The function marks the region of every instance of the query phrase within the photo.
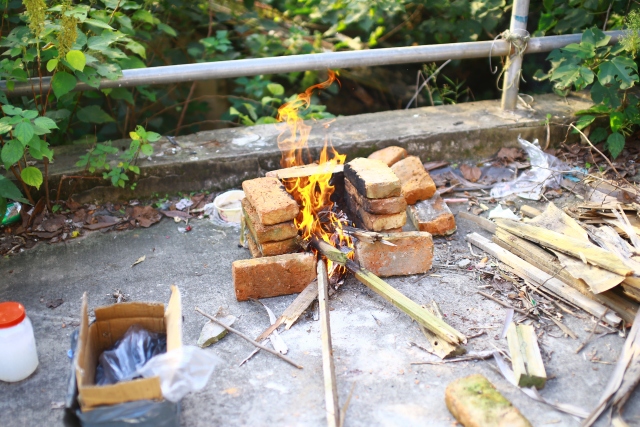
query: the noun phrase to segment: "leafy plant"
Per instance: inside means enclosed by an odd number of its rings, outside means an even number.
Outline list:
[[[553,83],[553,91],[565,97],[571,89],[580,90],[587,88],[595,105],[590,109],[580,112],[581,116],[576,125],[577,129],[583,129],[593,124],[598,117],[607,117],[608,126],[594,128],[590,134],[590,140],[594,143],[605,141],[605,146],[614,159],[619,155],[625,146],[625,140],[640,124],[639,99],[631,90],[639,80],[638,75],[637,52],[639,44],[636,34],[640,27],[640,14],[633,12],[627,19],[629,30],[621,42],[613,46],[607,46],[611,38],[598,29],[589,29],[584,32],[580,43],[575,43],[551,52],[547,59],[551,61],[551,70],[546,74],[539,72],[536,77],[541,80],[550,79]]]

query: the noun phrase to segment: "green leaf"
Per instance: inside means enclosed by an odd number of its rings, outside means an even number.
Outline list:
[[[590,133],[589,138],[592,143],[597,144],[605,140],[607,136],[608,132],[605,128],[600,127],[595,129]]]
[[[614,159],[618,157],[618,156],[622,151],[624,147],[625,143],[625,139],[623,135],[617,132],[614,132],[607,138],[606,147],[609,151]]]
[[[587,115],[585,115],[580,117],[575,126],[579,129],[581,130],[585,128],[591,124],[595,119],[595,116]]]
[[[240,115],[241,113],[234,107],[230,107],[229,112],[230,115]]]
[[[22,158],[24,151],[24,147],[21,142],[15,139],[12,139],[5,143],[2,149],[0,156],[6,168],[8,169],[18,161]]]
[[[267,85],[267,88],[272,95],[276,96],[280,96],[284,94],[284,88],[282,85],[275,83],[271,83]]]
[[[631,87],[638,81],[637,66],[635,62],[630,58],[622,56],[615,56],[612,60],[601,63],[599,67],[598,78],[601,84],[605,85],[613,83],[617,81],[620,83],[620,89],[624,90]],[[631,73],[635,70],[635,74]]]
[[[257,114],[254,106],[248,103],[243,103],[244,106],[247,110],[249,114],[249,115],[254,122],[257,120],[258,116]]]
[[[12,130],[13,127],[7,123],[1,122],[0,123],[0,135],[4,134]]]
[[[147,141],[152,142],[158,141],[161,137],[161,135],[155,132],[147,132],[146,137]]]
[[[54,59],[49,60],[46,65],[46,67],[47,71],[52,72],[57,67],[59,60],[54,58]]]
[[[13,133],[15,138],[16,138],[25,146],[32,139],[35,134],[33,126],[30,122],[20,122],[15,128]]]
[[[43,177],[42,173],[38,168],[34,167],[28,167],[23,169],[21,173],[21,177],[24,183],[30,186],[36,187],[38,190],[43,182]]]
[[[54,120],[51,119],[47,117],[39,117],[34,120],[34,124],[39,127],[46,129],[57,129],[58,127]]]
[[[143,144],[142,146],[141,144],[140,151],[146,156],[152,156],[153,154],[153,148],[151,144]]]
[[[115,121],[114,119],[97,105],[93,105],[81,108],[77,113],[77,119],[85,123],[92,123],[101,124]]]
[[[35,118],[39,115],[38,111],[34,110],[24,110],[21,114],[22,117],[30,120]]]
[[[566,46],[561,50],[564,52],[568,52],[573,54],[580,58],[585,59],[589,59],[595,57],[595,45],[588,43],[582,42],[579,44],[574,43]]]
[[[22,109],[13,106],[13,105],[6,104],[2,106],[2,110],[5,114],[10,116],[19,115],[22,111]]]
[[[603,86],[600,81],[596,81],[593,85],[591,89],[591,96],[593,101],[598,104],[602,103],[606,106],[612,109],[617,109],[621,104],[620,84],[617,82],[615,82],[611,85],[607,86]]]
[[[88,24],[95,27],[110,30],[115,30],[110,25],[102,21],[96,19],[88,18],[84,20],[84,23]]]
[[[109,95],[111,98],[119,100],[123,100],[132,105],[134,104],[134,99],[132,94],[130,90],[126,88],[114,88]]]
[[[100,77],[95,69],[86,66],[82,72],[78,71],[75,72],[76,77],[82,82],[92,87],[97,88],[100,86]]]
[[[86,64],[86,60],[85,55],[81,51],[77,50],[70,50],[66,55],[66,60],[74,69],[79,71],[83,71]]]
[[[154,19],[153,15],[149,12],[141,9],[137,11],[132,15],[132,19],[138,21],[144,22],[150,24],[154,24]]]
[[[263,116],[265,117],[261,117],[256,121],[256,125],[261,124],[269,124],[278,123],[278,122],[275,118],[268,116]]]
[[[0,174],[0,197],[16,201],[23,203],[30,203],[22,195],[22,194],[16,185],[10,180]],[[1,214],[0,218],[2,218]]]
[[[53,76],[51,84],[54,93],[57,98],[59,98],[73,90],[75,87],[77,82],[76,78],[72,75],[66,72],[62,71],[57,73]]]
[[[600,29],[595,28],[585,30],[581,38],[582,42],[590,44],[596,47],[602,47],[607,45],[611,38],[611,36],[605,35]]]
[[[623,127],[624,123],[624,114],[620,112],[613,112],[610,116],[610,125],[612,132],[617,132]]]
[[[126,48],[135,53],[144,59],[146,59],[146,52],[145,47],[141,44],[133,40],[131,41],[125,45]]]
[[[157,26],[158,29],[169,35],[173,37],[175,37],[177,36],[177,32],[171,27],[168,25],[161,23],[160,22]]]

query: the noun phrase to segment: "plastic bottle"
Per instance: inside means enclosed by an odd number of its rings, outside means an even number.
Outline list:
[[[16,302],[4,302],[0,304],[0,381],[11,382],[21,381],[31,375],[36,369],[39,363],[37,353],[35,339],[31,322],[27,316],[23,305]]]

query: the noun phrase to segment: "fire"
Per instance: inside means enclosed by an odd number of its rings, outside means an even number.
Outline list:
[[[337,152],[326,139],[317,163],[321,173],[307,177],[285,180],[284,184],[287,190],[295,199],[301,207],[300,213],[296,219],[295,223],[303,238],[308,240],[314,237],[321,239],[339,248],[353,248],[351,238],[342,232],[342,227],[346,220],[333,210],[334,204],[330,199],[335,189],[330,183],[332,172],[337,165],[344,164],[346,156]],[[282,153],[281,166],[285,168],[304,165],[313,163],[308,147],[308,140],[311,129],[299,116],[299,110],[309,107],[314,90],[328,88],[336,79],[335,72],[329,71],[329,78],[324,82],[311,86],[293,100],[281,106],[278,111],[278,120],[283,123],[282,131],[278,139],[278,145]],[[329,262],[329,272],[332,264]]]

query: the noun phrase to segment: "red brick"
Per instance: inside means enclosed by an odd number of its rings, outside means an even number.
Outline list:
[[[434,194],[436,190],[435,184],[428,173],[425,169],[420,159],[415,156],[410,156],[394,164],[391,168],[401,182],[403,194],[407,203],[412,205],[421,200],[425,200],[431,198]]]
[[[260,222],[264,225],[273,225],[293,220],[299,214],[299,208],[297,203],[277,178],[269,177],[264,177],[245,181],[242,185],[246,197],[257,212]]]
[[[232,277],[237,300],[245,301],[252,297],[258,299],[292,294],[301,292],[308,284],[316,278],[316,260],[315,255],[308,253],[296,253],[275,256],[233,261],[232,266]]]
[[[344,180],[345,186],[345,197],[353,197],[359,205],[367,212],[375,214],[393,214],[403,212],[406,208],[407,204],[403,196],[378,199],[371,199],[363,197],[349,181],[346,179]]]
[[[396,146],[390,146],[375,152],[368,156],[369,159],[380,160],[387,164],[389,166],[391,166],[397,162],[407,157],[407,152],[404,148]]]
[[[404,227],[406,223],[407,217],[406,212],[386,215],[377,215],[367,212],[351,197],[346,194],[345,199],[347,206],[351,213],[356,215],[363,227],[368,230],[377,232]]]
[[[260,258],[263,256],[258,247],[253,236],[250,232],[246,232],[246,239],[247,245],[251,254],[253,258]]]
[[[433,244],[431,234],[417,231],[394,233],[386,239],[397,246],[392,246],[379,242],[370,243],[362,241],[355,241],[355,252],[356,260],[361,266],[382,277],[393,276],[419,274],[425,273],[432,267],[433,253]]]
[[[408,216],[417,230],[429,232],[433,235],[441,236],[449,235],[456,231],[456,224],[454,216],[446,204],[437,192],[436,195],[431,199],[419,202],[412,206],[408,206],[407,211]]]
[[[390,168],[383,161],[363,158],[356,158],[344,166],[344,175],[358,191],[362,195],[367,198],[376,199],[394,197],[401,195],[401,186],[400,181]]]
[[[260,222],[258,215],[256,211],[248,200],[245,198],[241,201],[246,224],[258,243],[266,242],[281,241],[293,238],[298,235],[298,231],[293,221],[289,221],[273,225],[265,225]]]

